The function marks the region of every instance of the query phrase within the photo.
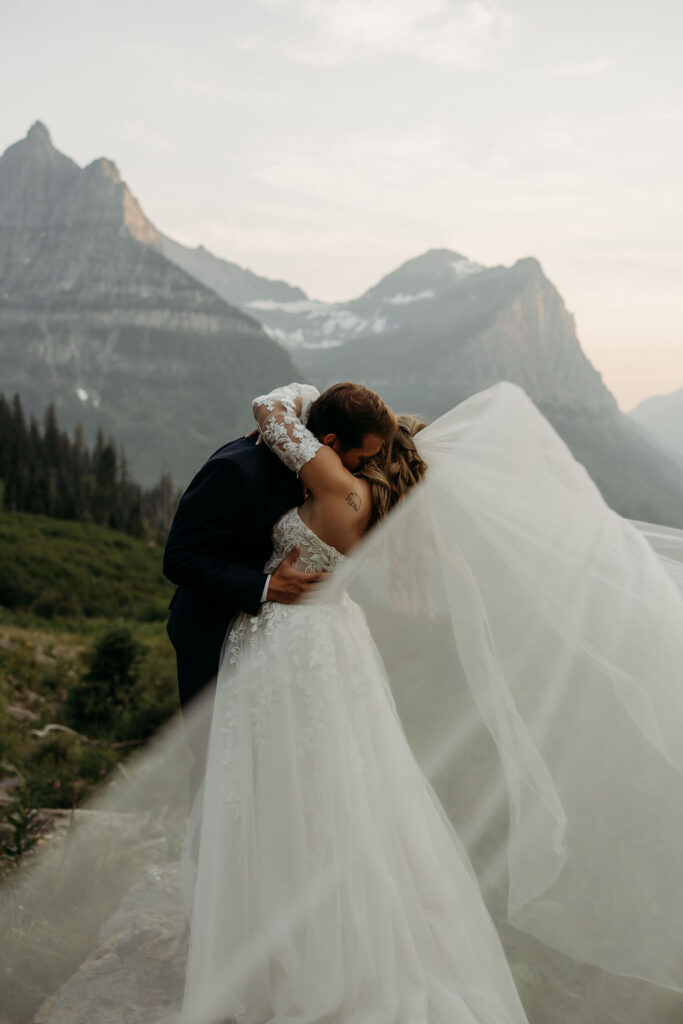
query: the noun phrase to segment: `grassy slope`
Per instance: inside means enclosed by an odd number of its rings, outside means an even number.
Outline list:
[[[115,531],[93,525],[52,519],[44,516],[2,512],[0,516],[0,606],[15,612],[32,612],[43,618],[108,618],[120,617],[138,622],[151,622],[165,619],[173,587],[162,576],[160,547]]]

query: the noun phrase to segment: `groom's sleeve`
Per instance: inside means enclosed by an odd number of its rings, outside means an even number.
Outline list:
[[[216,602],[234,606],[253,615],[258,614],[267,577],[264,572],[231,562],[227,562],[223,553],[230,542],[234,542],[239,531],[249,524],[249,516],[254,513],[250,490],[240,468],[230,460],[215,460],[206,463],[193,480],[181,499],[173,520],[164,552],[163,572],[168,579]]]

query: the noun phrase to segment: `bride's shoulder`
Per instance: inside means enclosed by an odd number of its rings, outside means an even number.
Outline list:
[[[354,511],[359,512],[364,509],[369,515],[371,511],[372,497],[372,493],[369,483],[364,478],[354,475],[352,480],[348,484],[349,491],[345,496],[345,501]]]
[[[304,511],[304,521],[327,543],[337,548],[340,552],[345,553],[363,536],[371,520],[372,508],[372,495],[367,481],[349,475],[349,479],[346,487],[338,491],[329,491],[311,501],[310,512]]]
[[[322,493],[316,497],[316,504],[322,514],[328,519],[332,518],[343,521],[348,518],[352,520],[370,515],[372,500],[371,489],[366,480],[356,477],[349,473],[341,486]]]

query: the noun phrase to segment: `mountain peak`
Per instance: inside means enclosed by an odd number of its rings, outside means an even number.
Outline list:
[[[31,126],[26,136],[26,141],[30,142],[33,146],[45,149],[54,149],[54,147],[49,132],[45,124],[41,121],[37,119]]]
[[[428,250],[420,255],[407,260],[354,302],[364,304],[369,300],[373,302],[380,300],[384,302],[404,304],[410,301],[431,298],[459,287],[466,278],[485,269],[482,265],[472,262],[458,252],[444,248]]]
[[[122,179],[118,168],[114,162],[104,157],[101,157],[94,160],[84,168],[85,173],[96,174],[102,177],[110,180],[115,183],[121,183]]]
[[[532,256],[517,259],[514,265],[516,267],[522,267],[532,272],[536,272],[543,276],[543,270],[541,264],[538,259]]]
[[[396,269],[389,277],[396,275],[422,275],[444,277],[449,280],[460,277],[463,270],[468,267],[479,269],[484,269],[481,265],[473,262],[459,252],[445,248],[434,248],[408,260]]]
[[[25,137],[7,147],[2,156],[7,156],[10,162],[19,161],[20,163],[49,164],[61,157],[52,142],[48,129],[42,121],[35,121],[28,131]]]
[[[98,157],[82,168],[54,147],[47,126],[42,121],[35,121],[25,137],[9,147],[0,159],[0,223],[18,223],[23,220],[28,232],[21,245],[29,245],[28,238],[30,231],[49,224],[53,230],[58,223],[62,231],[82,230],[86,225],[93,245],[102,232],[127,233],[145,245],[160,252],[161,244],[157,230],[146,217],[122,178],[116,163],[105,157]],[[86,244],[81,236],[80,244]],[[23,260],[23,254],[16,259]]]
[[[408,262],[426,261],[433,263],[444,262],[452,260],[460,260],[467,259],[461,253],[445,248],[435,248],[427,250],[428,251]]]

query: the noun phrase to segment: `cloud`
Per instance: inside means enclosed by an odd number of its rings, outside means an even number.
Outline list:
[[[553,70],[555,75],[559,77],[583,77],[594,76],[603,73],[615,65],[615,57],[601,57],[588,62],[570,63],[564,63],[555,66]]]
[[[495,56],[510,44],[514,23],[512,17],[504,11],[499,0],[472,0],[456,3],[451,0],[294,0],[263,0],[272,9],[295,9],[304,24],[306,34],[292,42],[266,44],[257,36],[243,41],[243,49],[259,49],[271,45],[280,53],[296,62],[326,67],[337,67],[374,55],[408,54],[428,62],[472,69],[490,66]]]

